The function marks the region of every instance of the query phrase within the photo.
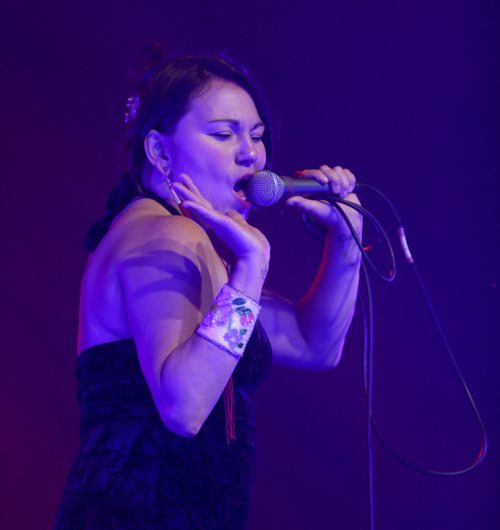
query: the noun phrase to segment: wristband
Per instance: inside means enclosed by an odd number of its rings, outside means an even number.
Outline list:
[[[195,332],[203,338],[239,359],[243,356],[244,351],[253,330],[256,320],[261,308],[257,302],[229,285],[224,284],[215,299],[209,311]]]

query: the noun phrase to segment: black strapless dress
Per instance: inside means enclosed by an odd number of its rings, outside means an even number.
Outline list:
[[[82,352],[77,361],[78,397],[81,409],[80,448],[65,488],[55,526],[56,530],[107,529],[237,530],[245,528],[256,467],[256,447],[254,414],[249,395],[267,376],[271,363],[271,345],[262,327],[259,322],[233,375],[236,437],[229,445],[226,441],[226,426],[222,396],[196,437],[184,438],[169,431],[160,418],[141,370],[134,341],[129,339],[94,346]]]

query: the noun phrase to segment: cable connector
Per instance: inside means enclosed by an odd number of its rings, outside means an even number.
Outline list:
[[[411,264],[415,263],[413,258],[410,250],[408,244],[405,234],[404,228],[401,225],[397,230],[403,253],[409,263]]]

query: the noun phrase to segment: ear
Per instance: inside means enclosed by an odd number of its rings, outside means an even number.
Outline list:
[[[164,175],[170,174],[170,163],[168,155],[166,151],[166,141],[165,136],[152,128],[147,135],[144,141],[144,149],[147,157],[151,165]]]

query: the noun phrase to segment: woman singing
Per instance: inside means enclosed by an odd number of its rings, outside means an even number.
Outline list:
[[[265,235],[246,221],[250,206],[242,183],[265,166],[270,147],[269,124],[257,92],[245,70],[224,55],[163,58],[143,76],[138,97],[129,107],[129,171],[108,198],[108,214],[93,226],[86,241],[91,252],[82,282],[77,366],[78,392],[81,409],[81,445],[64,493],[56,523],[56,529],[244,529],[246,524],[255,469],[255,423],[249,394],[264,380],[272,360],[309,369],[329,369],[338,363],[353,314],[357,292],[360,255],[344,221],[329,204],[300,197],[289,198],[287,204],[303,210],[324,226],[328,234],[320,267],[309,291],[296,304],[262,290],[270,259],[270,247]],[[302,171],[302,175],[328,184],[333,192],[356,203],[354,175],[346,168],[323,166]],[[346,207],[345,211],[357,231],[361,232],[360,216]]]

